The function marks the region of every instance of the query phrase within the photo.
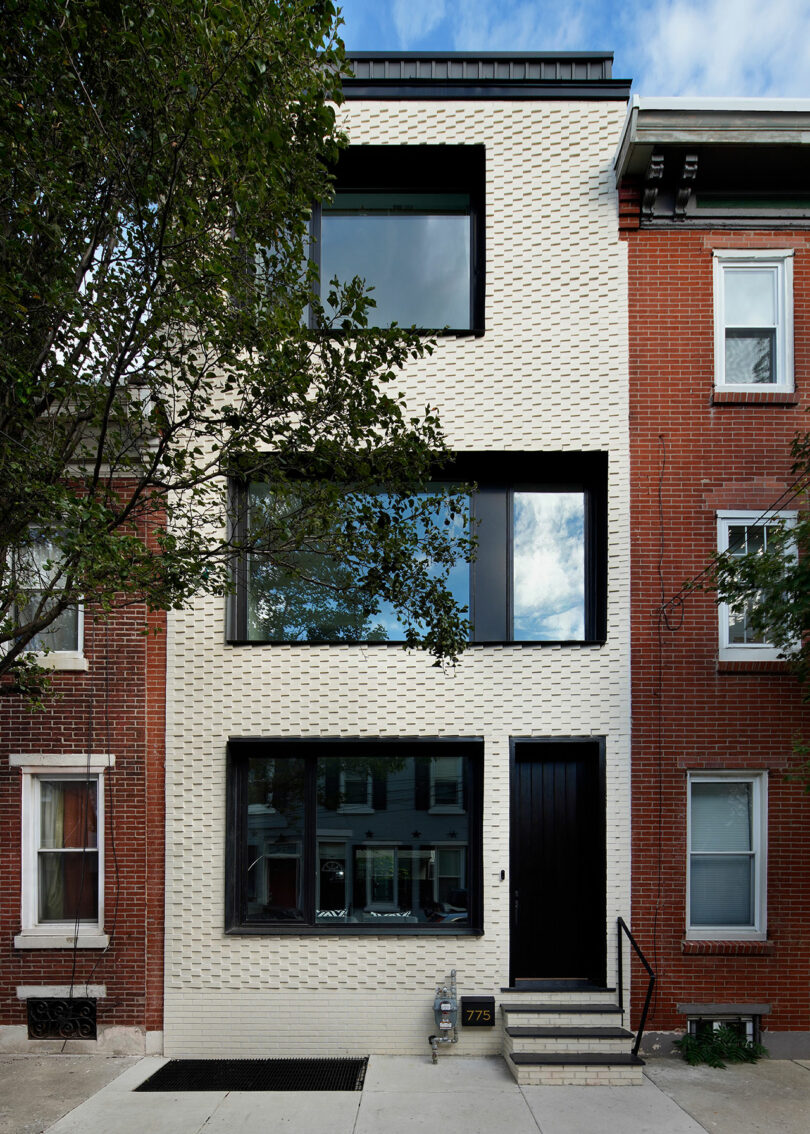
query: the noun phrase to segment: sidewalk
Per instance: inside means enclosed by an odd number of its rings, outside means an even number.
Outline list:
[[[676,1059],[650,1059],[643,1087],[517,1087],[501,1058],[446,1057],[433,1067],[428,1056],[371,1056],[363,1092],[265,1092],[132,1093],[164,1060],[158,1059],[34,1056],[6,1056],[0,1059],[0,1134],[159,1134],[233,1134],[234,1129],[247,1134],[407,1134],[440,1130],[445,1134],[489,1134],[502,1129],[514,1134],[684,1134],[806,1134],[810,1126],[810,1061],[772,1061],[720,1071],[691,1067]]]

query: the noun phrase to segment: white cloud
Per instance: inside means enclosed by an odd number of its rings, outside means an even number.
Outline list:
[[[451,34],[455,50],[535,51],[577,49],[582,47],[587,30],[584,13],[588,3],[541,3],[535,0],[512,3],[507,0],[497,4],[491,0],[467,0],[453,7]]]
[[[445,0],[394,0],[392,7],[392,18],[402,48],[407,49],[416,45],[438,27],[445,15]]]
[[[648,95],[807,96],[810,92],[810,5],[807,0],[772,0],[767,6],[759,0],[660,0],[637,17],[633,45],[628,44],[628,55],[635,78],[634,89]]]

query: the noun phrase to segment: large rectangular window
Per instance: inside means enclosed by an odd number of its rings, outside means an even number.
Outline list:
[[[481,931],[481,745],[476,742],[273,742],[232,740],[229,745],[228,852],[226,906],[227,929],[246,932],[282,932],[286,930],[372,932],[395,928],[397,932]]]
[[[357,275],[364,280],[376,305],[369,310],[370,325],[387,326],[394,322],[404,327],[457,332],[483,331],[484,151],[482,146],[352,146],[341,155],[335,174],[335,198],[314,211],[312,226],[312,255],[318,270],[322,299],[326,300],[332,279],[347,283]]]
[[[689,779],[688,935],[692,937],[748,937],[765,934],[765,779],[759,775],[740,775],[718,776],[694,774]]]
[[[715,357],[715,385],[720,389],[745,391],[755,387],[767,387],[788,391],[793,389],[793,344],[792,251],[724,250],[714,253]]]
[[[604,640],[606,629],[606,463],[603,454],[467,454],[453,463],[459,482],[478,482],[468,505],[477,547],[473,563],[457,562],[446,583],[459,606],[469,608],[473,642],[591,642]],[[358,574],[353,564],[339,564],[310,548],[287,557],[288,569],[281,568],[261,554],[249,556],[241,568],[230,623],[230,642],[403,642],[405,629],[390,606],[383,604],[377,613],[368,614],[368,598],[351,587]],[[269,486],[253,482],[246,486],[240,510],[250,519],[271,497]],[[447,523],[455,523],[463,534],[463,520],[447,516]]]

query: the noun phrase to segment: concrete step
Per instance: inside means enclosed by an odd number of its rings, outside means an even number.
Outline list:
[[[557,1053],[583,1054],[589,1052],[598,1052],[602,1054],[626,1054],[634,1038],[632,1033],[621,1027],[546,1027],[512,1026],[505,1029],[504,1042],[504,1055],[516,1053],[536,1054]]]
[[[627,1052],[606,1054],[588,1053],[549,1053],[543,1054],[513,1053],[506,1056],[506,1064],[520,1086],[541,1085],[587,1085],[618,1086],[641,1085],[644,1060]]]
[[[621,1027],[623,1020],[622,1008],[615,1002],[596,1003],[540,1000],[536,997],[518,1000],[511,1000],[501,1004],[505,1027],[521,1026],[534,1027],[579,1027],[588,1026]]]
[[[500,990],[518,1003],[523,998],[529,997],[545,1002],[554,1003],[558,1002],[587,1004],[616,1003],[616,988],[601,987],[584,982],[547,981],[519,981],[514,985]]]

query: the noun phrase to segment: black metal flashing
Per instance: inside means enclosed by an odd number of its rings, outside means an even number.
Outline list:
[[[625,101],[629,98],[631,79],[612,79],[612,52],[483,52],[479,53],[401,52],[353,52],[347,59],[352,72],[342,80],[346,99],[554,99],[605,99]]]

